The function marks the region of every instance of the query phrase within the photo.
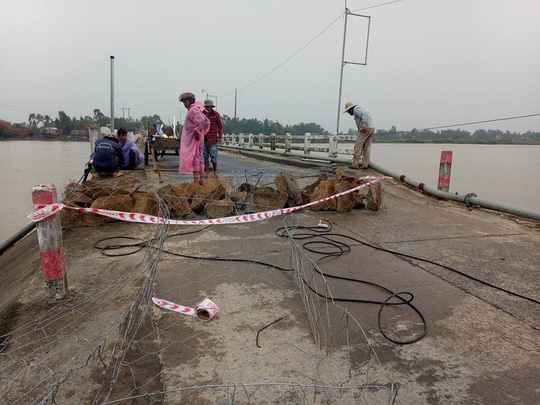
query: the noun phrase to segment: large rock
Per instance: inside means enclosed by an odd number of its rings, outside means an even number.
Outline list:
[[[159,211],[158,208],[158,203],[153,193],[135,193],[133,197],[134,205],[131,212],[136,213],[157,216]]]
[[[91,208],[96,209],[112,210],[116,211],[129,212],[133,209],[133,198],[129,195],[113,195],[115,196],[103,197],[99,197],[92,203]]]
[[[343,168],[338,168],[335,175],[336,180],[356,180],[360,179],[363,175],[362,173],[356,170],[349,169]]]
[[[234,206],[233,202],[229,199],[225,199],[221,200],[208,202],[205,207],[208,218],[220,218],[230,216],[234,210]]]
[[[162,187],[157,190],[156,193],[161,200],[165,203],[174,216],[178,217],[182,217],[188,215],[191,211],[189,207],[189,199],[183,195],[184,186],[179,189],[178,190],[178,186],[173,186],[169,184]],[[178,196],[182,193],[182,197]]]
[[[340,212],[348,212],[353,209],[355,205],[354,192],[345,195],[337,198],[336,210]],[[357,186],[356,182],[350,179],[344,180],[335,181],[334,193],[337,194],[348,190]]]
[[[60,212],[60,218],[62,227],[82,226],[83,227],[94,227],[99,226],[105,222],[107,222],[107,218],[103,216],[95,214],[77,211],[65,208]]]
[[[113,179],[110,183],[115,194],[132,194],[136,192],[140,188],[141,184],[139,180],[133,176],[129,175],[125,176],[115,179]]]
[[[319,185],[315,188],[311,196],[311,202],[317,201],[331,196],[335,194],[335,185],[336,181],[332,179],[330,180],[325,180],[321,181]],[[332,199],[325,202],[320,203],[310,207],[311,209],[316,211],[323,210],[336,210],[337,204],[336,199]]]
[[[190,208],[194,212],[200,214],[204,211],[204,207],[208,202],[220,200],[224,196],[226,192],[226,188],[220,180],[220,179],[213,175],[210,175],[205,181],[200,189],[199,194],[193,197]]]
[[[382,191],[381,182],[379,181],[374,184],[370,186],[366,198],[366,204],[368,208],[374,211],[378,211],[381,207]]]
[[[300,188],[299,188],[296,177],[289,173],[282,172],[275,178],[274,182],[280,192],[287,195],[288,199],[288,205],[292,207],[293,206],[298,206],[303,204],[303,199]]]
[[[110,183],[102,181],[89,180],[83,183],[84,189],[86,194],[93,199],[101,197],[105,197],[113,195],[114,193],[113,189]]]
[[[83,207],[88,207],[93,203],[93,199],[85,193],[86,189],[83,185],[76,183],[69,183],[65,188],[63,197],[62,202],[67,205]]]
[[[352,194],[355,202],[354,209],[361,209],[365,208],[365,204],[364,202],[365,196],[357,192],[353,192]]]
[[[248,206],[248,211],[255,212],[270,211],[268,210],[280,209],[284,207],[287,201],[287,194],[281,192],[271,187],[266,186],[257,189],[253,195],[253,200]]]

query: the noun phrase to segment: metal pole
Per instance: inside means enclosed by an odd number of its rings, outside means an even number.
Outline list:
[[[110,66],[111,82],[110,87],[111,85],[111,92],[110,96],[111,106],[111,110],[110,115],[111,113],[110,122],[110,132],[114,133],[114,61],[115,57],[114,56],[110,56]]]
[[[237,123],[237,90],[235,87],[235,98],[234,115],[234,132],[236,135]]]
[[[349,11],[346,7],[345,10],[345,20],[343,38],[342,56],[341,65],[340,80],[339,91],[338,104],[337,113],[337,117],[336,136],[339,132],[339,126],[341,110],[342,87],[343,77],[343,71],[345,63],[344,60],[345,48],[346,40],[347,22],[347,18]]]

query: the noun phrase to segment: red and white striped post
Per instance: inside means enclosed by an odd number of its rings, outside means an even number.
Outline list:
[[[37,223],[37,230],[41,259],[42,269],[46,287],[46,298],[52,300],[64,298],[68,293],[68,288],[60,220],[59,213]],[[56,187],[52,184],[45,184],[43,185],[37,185],[32,188],[32,197],[35,210],[40,206],[58,203]]]
[[[449,190],[450,179],[451,171],[452,159],[453,151],[442,151],[441,154],[439,174],[438,189],[442,191],[448,192]]]

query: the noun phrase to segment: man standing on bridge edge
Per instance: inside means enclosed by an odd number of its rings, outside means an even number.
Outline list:
[[[223,129],[220,114],[214,110],[214,105],[212,100],[205,100],[204,103],[205,110],[203,112],[210,121],[210,128],[204,140],[204,162],[205,172],[208,177],[210,170],[210,161],[213,166],[213,173],[217,175],[218,147],[222,142]]]
[[[352,162],[352,166],[355,170],[359,168],[359,164],[360,156],[362,156],[362,165],[361,169],[367,169],[369,165],[370,159],[372,139],[375,131],[372,118],[369,112],[364,108],[352,102],[347,102],[345,105],[345,112],[354,117],[358,129],[358,133],[354,148],[354,154]]]

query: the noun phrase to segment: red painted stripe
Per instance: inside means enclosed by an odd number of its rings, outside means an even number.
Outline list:
[[[62,247],[60,250],[56,250],[40,252],[43,274],[45,280],[51,280],[62,279],[66,273],[64,252]]]

